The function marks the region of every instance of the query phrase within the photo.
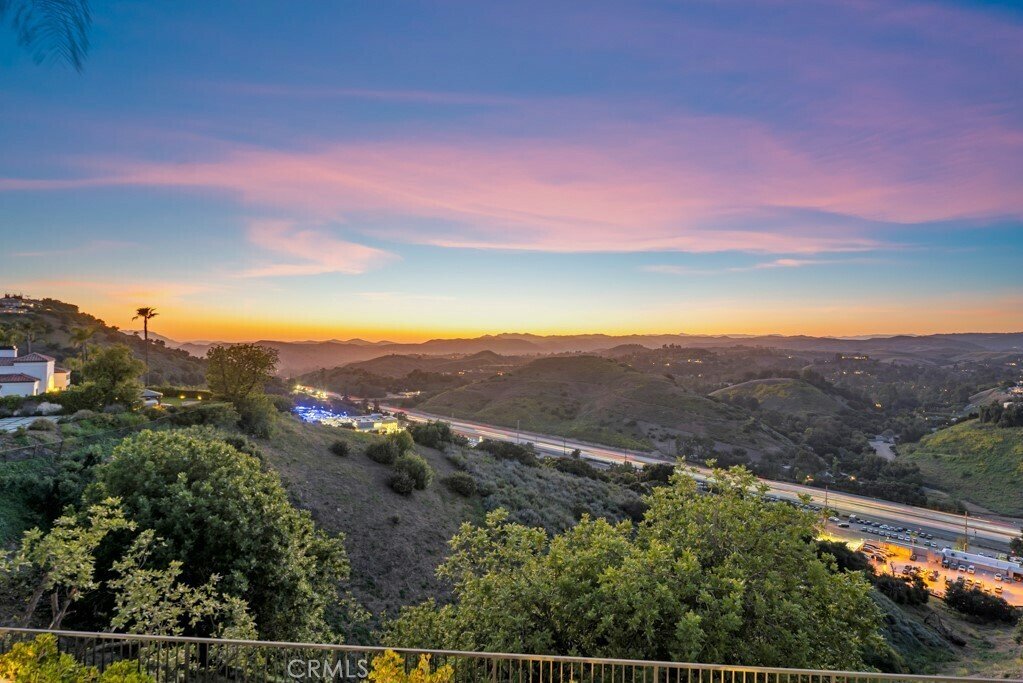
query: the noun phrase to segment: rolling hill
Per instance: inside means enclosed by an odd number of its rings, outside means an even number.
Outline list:
[[[1023,353],[1023,333],[989,334],[949,334],[943,335],[875,337],[853,339],[823,337],[768,335],[689,335],[685,334],[625,335],[584,334],[576,335],[542,335],[506,333],[472,338],[434,339],[419,343],[368,342],[361,340],[309,342],[289,342],[266,340],[255,342],[278,349],[281,360],[279,371],[282,376],[296,376],[318,369],[335,367],[390,355],[419,356],[470,355],[485,351],[512,356],[537,356],[551,354],[608,352],[617,356],[629,347],[655,349],[667,345],[680,345],[689,348],[727,348],[739,346],[781,349],[827,354],[843,353],[868,355],[878,360],[932,364],[945,364],[993,353]],[[202,357],[214,342],[166,343]]]
[[[507,426],[626,448],[648,449],[657,448],[672,455],[676,436],[700,436],[710,438],[722,445],[742,447],[754,453],[779,449],[788,444],[782,438],[758,426],[744,430],[749,414],[742,410],[684,390],[667,377],[640,372],[610,359],[593,356],[542,357],[508,373],[440,393],[417,406],[420,411]]]
[[[9,315],[0,318],[0,326],[15,326],[29,322],[38,322],[43,330],[33,341],[31,350],[55,357],[60,362],[66,362],[80,353],[71,340],[72,331],[76,328],[92,328],[96,333],[90,342],[91,346],[105,346],[119,343],[129,346],[140,360],[144,355],[144,344],[140,333],[126,333],[87,313],[81,311],[75,305],[52,299],[44,299],[37,302],[29,312],[15,316]],[[161,336],[150,334],[151,385],[168,384],[190,386],[203,384],[205,380],[205,361],[184,351],[168,346]],[[18,345],[27,351],[27,343],[23,342]]]
[[[846,407],[846,402],[839,397],[834,396],[803,380],[784,378],[768,378],[740,383],[712,392],[710,396],[731,400],[742,397],[756,399],[762,409],[798,416],[821,415],[836,415]]]
[[[998,513],[1009,515],[1023,516],[1023,427],[998,427],[975,420],[969,420],[926,436],[918,443],[900,447],[904,457],[919,466],[928,485]]]

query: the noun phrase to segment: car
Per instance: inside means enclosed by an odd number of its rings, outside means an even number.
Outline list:
[[[949,568],[949,562],[946,560],[942,560],[941,565],[942,568]]]
[[[967,569],[968,573],[973,574],[975,574],[975,566],[971,564],[972,565],[969,565]]]
[[[1002,581],[1003,579],[1002,575],[999,573],[997,574],[995,574],[994,579],[996,581]]]
[[[850,524],[847,522],[840,522],[837,526],[840,528],[849,528]]]
[[[910,559],[910,561],[914,561],[914,563],[917,559],[917,555],[915,554],[911,554]]]
[[[959,565],[958,567],[958,571],[961,572],[966,572],[966,566],[964,565]]]
[[[1003,587],[1000,585],[996,586],[995,585],[994,592],[997,594],[1001,595],[1003,592]]]
[[[866,533],[870,531],[870,530],[868,527],[864,526],[862,527],[860,527],[860,531]]]

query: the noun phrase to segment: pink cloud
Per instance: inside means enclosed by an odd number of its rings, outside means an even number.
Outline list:
[[[292,276],[331,273],[358,274],[377,267],[398,257],[389,252],[336,238],[327,231],[300,228],[287,221],[258,221],[249,226],[248,238],[251,243],[274,256],[277,260],[243,271],[242,277]]]
[[[280,208],[300,222],[344,223],[350,235],[368,230],[385,239],[460,248],[541,250],[557,252],[714,251],[730,250],[795,254],[869,250],[890,242],[892,236],[850,226],[875,221],[894,224],[1023,214],[1023,196],[1013,173],[1023,157],[1022,137],[992,114],[984,126],[957,126],[952,112],[941,112],[914,137],[896,96],[884,92],[896,111],[890,115],[873,113],[875,137],[850,135],[837,142],[810,131],[797,137],[741,118],[695,116],[662,118],[643,125],[595,125],[569,136],[513,139],[479,134],[439,140],[398,139],[369,143],[339,143],[300,152],[223,145],[214,157],[193,163],[158,163],[118,160],[90,161],[82,178],[65,180],[0,179],[0,190],[37,190],[116,185],[192,188],[227,193],[249,206]],[[383,252],[349,242],[330,242],[330,235],[279,227],[254,229],[252,240],[293,260],[254,269],[249,274],[278,275],[323,272],[362,272],[385,257]],[[830,114],[836,127],[855,128],[858,113],[829,110],[824,102],[820,115]],[[841,224],[821,217],[829,213],[858,219]],[[878,112],[876,98],[864,112]]]

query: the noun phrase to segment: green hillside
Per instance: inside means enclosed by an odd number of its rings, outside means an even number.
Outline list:
[[[712,392],[711,396],[731,400],[742,397],[756,399],[762,409],[800,416],[817,415],[835,415],[845,408],[844,401],[823,391],[819,388],[803,380],[786,378],[771,378],[745,382]]]
[[[91,347],[120,343],[128,345],[141,360],[144,354],[144,343],[140,336],[125,333],[97,318],[81,311],[74,305],[51,299],[42,299],[26,314],[0,316],[0,330],[13,330],[19,335],[18,346],[23,353],[29,349],[55,357],[59,362],[68,363],[81,355],[81,350],[72,339],[75,328],[88,328],[94,330],[95,334],[88,343]],[[191,355],[184,351],[167,347],[163,341],[151,339],[149,356],[151,369],[150,384],[155,385],[167,384],[191,386],[204,384],[204,361]],[[19,330],[34,322],[37,329],[31,344]],[[159,317],[152,324],[158,325]]]
[[[416,407],[426,412],[513,427],[519,425],[523,430],[558,435],[625,448],[650,449],[656,446],[670,453],[676,436],[701,435],[730,446],[740,446],[753,451],[775,450],[783,445],[781,439],[758,427],[744,431],[743,426],[749,415],[744,411],[683,390],[666,377],[640,372],[610,359],[591,356],[568,356],[537,359],[511,372],[438,394]]]
[[[918,465],[928,485],[1002,514],[1019,515],[1023,513],[1023,427],[998,427],[970,420],[926,436],[917,444],[908,445],[900,448],[907,458]]]

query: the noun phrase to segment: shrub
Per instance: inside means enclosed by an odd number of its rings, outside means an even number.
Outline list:
[[[395,468],[396,472],[404,472],[413,480],[415,488],[419,490],[423,490],[428,487],[434,477],[434,473],[428,462],[422,457],[415,454],[408,453],[399,457],[395,463]]]
[[[951,608],[964,614],[976,617],[984,621],[999,621],[1009,623],[1015,623],[1019,617],[1017,611],[1002,598],[988,594],[977,588],[967,588],[962,581],[957,581],[948,587],[945,594],[944,601]]]
[[[566,457],[553,459],[553,467],[559,471],[577,476],[605,481],[608,479],[607,475],[580,458]]]
[[[372,669],[367,676],[372,683],[450,683],[454,678],[454,671],[451,665],[446,664],[431,671],[430,663],[430,655],[420,655],[417,667],[407,672],[404,658],[391,650],[387,650],[384,654],[376,657],[373,661]]]
[[[350,453],[350,446],[347,442],[338,440],[338,441],[333,442],[329,448],[330,452],[341,457],[347,457]]]
[[[84,410],[97,411],[102,409],[105,401],[105,391],[93,382],[79,385],[75,385],[54,396],[54,402],[59,403],[66,413],[74,413]]]
[[[258,446],[247,438],[239,435],[227,435],[223,437],[223,441],[240,452],[262,459],[263,455]]]
[[[329,536],[315,526],[309,513],[293,507],[277,473],[265,469],[260,461],[217,438],[211,430],[196,427],[182,430],[145,431],[120,441],[104,464],[95,468],[95,481],[87,494],[92,501],[120,498],[124,511],[142,531],[150,529],[165,542],[153,547],[152,558],[155,567],[182,560],[181,580],[188,585],[201,586],[214,574],[222,577],[217,589],[246,601],[259,625],[259,636],[269,640],[295,640],[320,637],[326,627],[324,613],[336,603],[339,583],[348,576],[348,563],[341,538]]]
[[[51,420],[42,418],[38,418],[29,425],[28,429],[34,431],[57,431],[57,425]]]
[[[294,402],[291,397],[285,395],[275,394],[271,394],[267,396],[277,411],[283,413],[289,413],[294,407]]]
[[[509,442],[497,441],[489,439],[484,439],[475,447],[479,450],[485,451],[501,459],[512,460],[516,461],[528,466],[534,467],[539,466],[539,461],[535,454],[535,450],[532,444],[523,445]]]
[[[428,447],[442,450],[446,444],[456,443],[456,444],[464,442],[464,438],[454,433],[449,424],[441,421],[429,421],[429,422],[413,424],[409,426],[408,430],[415,442]]]
[[[444,478],[443,483],[452,491],[458,494],[466,497],[470,497],[476,494],[477,490],[476,480],[466,472],[456,472]]]
[[[395,444],[399,456],[409,451],[413,450],[415,443],[411,434],[405,430],[388,436],[388,440]]]
[[[370,445],[365,452],[368,457],[378,463],[388,465],[393,465],[398,458],[399,454],[396,446],[393,441],[389,440],[375,443]]]
[[[260,438],[267,438],[274,432],[278,412],[273,403],[266,395],[255,394],[238,400],[233,404],[239,415],[238,427],[247,433]]]
[[[416,487],[416,482],[409,473],[403,470],[395,470],[391,475],[389,483],[392,489],[398,493],[407,496],[411,494]]]
[[[926,585],[920,577],[904,578],[883,574],[875,579],[876,589],[897,604],[906,605],[923,605],[929,600],[929,594]]]
[[[187,407],[168,412],[171,416],[169,420],[174,426],[209,426],[225,428],[236,425],[241,417],[229,403],[219,402]]]
[[[68,654],[59,652],[55,636],[44,633],[31,642],[15,643],[9,652],[0,657],[0,680],[6,681],[42,683],[153,683],[155,679],[149,675],[141,672],[137,662],[125,660],[114,664],[101,674],[96,668],[83,665]]]

